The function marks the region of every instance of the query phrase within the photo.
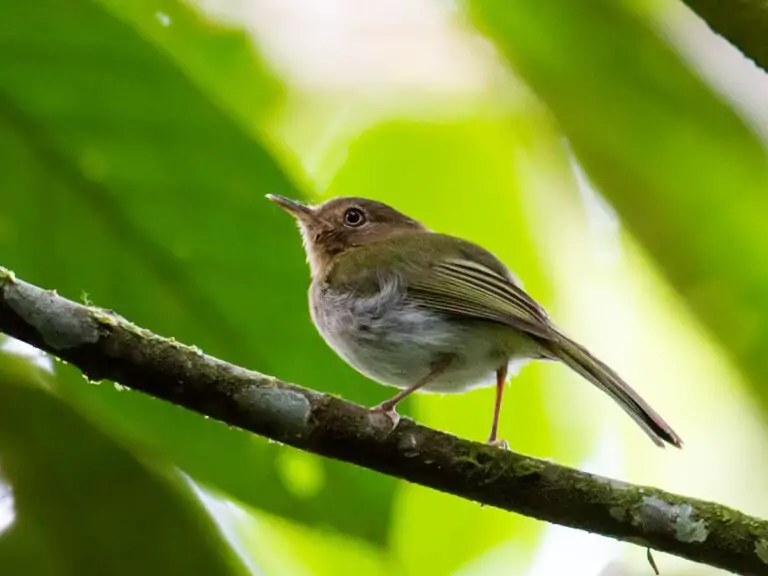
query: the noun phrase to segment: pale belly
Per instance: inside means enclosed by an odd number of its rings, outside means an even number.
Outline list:
[[[480,320],[450,321],[443,315],[405,303],[393,283],[385,286],[376,297],[353,298],[348,294],[328,292],[319,287],[313,287],[311,295],[311,313],[318,330],[327,342],[344,360],[361,373],[380,383],[405,389],[429,374],[433,367],[441,358],[451,357],[447,368],[425,386],[424,391],[443,393],[453,393],[494,384],[496,371],[507,364],[513,374],[530,359],[538,356],[538,347],[531,339],[504,326]]]

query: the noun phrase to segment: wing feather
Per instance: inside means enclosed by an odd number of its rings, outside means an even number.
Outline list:
[[[494,270],[480,263],[463,259],[446,259],[433,264],[433,273],[419,279],[409,285],[409,294],[416,302],[428,307],[456,315],[499,322],[547,339],[552,338],[553,330],[546,313],[510,276],[506,277]]]

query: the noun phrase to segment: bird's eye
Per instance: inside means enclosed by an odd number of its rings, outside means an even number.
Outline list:
[[[345,226],[352,227],[358,227],[365,223],[366,219],[364,212],[361,209],[352,207],[346,210],[343,217],[343,221]]]

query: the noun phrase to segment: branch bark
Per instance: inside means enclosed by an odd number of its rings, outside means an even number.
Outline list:
[[[735,46],[746,56],[751,59],[766,72],[768,72],[768,1],[764,0],[682,0],[707,23],[711,29],[725,38]]]
[[[0,330],[75,365],[91,380],[111,380],[246,430],[310,452],[345,461],[481,503],[547,521],[627,541],[742,574],[768,575],[768,523],[721,505],[598,476],[451,436],[403,418],[393,431],[386,418],[375,417],[364,407],[224,362],[171,339],[164,338],[136,326],[108,310],[82,305],[20,280],[0,266]]]

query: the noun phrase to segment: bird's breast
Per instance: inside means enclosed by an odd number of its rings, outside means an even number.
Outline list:
[[[409,299],[400,279],[393,277],[380,280],[378,292],[362,295],[347,291],[339,291],[321,283],[314,283],[310,291],[310,306],[312,318],[321,335],[336,353],[361,373],[381,383],[403,388],[413,384],[426,375],[437,360],[446,355],[452,356],[453,360],[447,371],[424,389],[437,392],[458,392],[474,387],[492,383],[495,370],[509,360],[510,356],[493,330],[489,331],[487,322],[460,320],[413,304]]]
[[[348,291],[338,291],[326,286],[313,286],[311,297],[311,311],[313,320],[322,336],[343,357],[356,366],[364,364],[372,353],[391,363],[403,363],[401,348],[409,344],[421,350],[437,346],[451,339],[450,329],[446,330],[445,321],[440,315],[417,307],[408,302],[397,278],[381,282],[379,291],[363,295]]]

